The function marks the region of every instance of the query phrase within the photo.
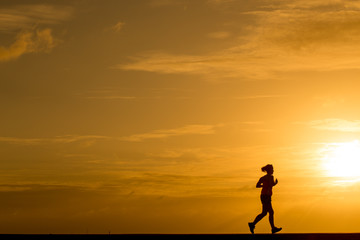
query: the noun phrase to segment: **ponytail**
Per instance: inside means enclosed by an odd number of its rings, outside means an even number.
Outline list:
[[[269,172],[271,168],[272,170],[273,168],[274,167],[270,164],[268,164],[260,169],[262,170],[260,171],[265,172]]]

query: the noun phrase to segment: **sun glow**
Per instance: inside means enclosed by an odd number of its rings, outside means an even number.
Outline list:
[[[360,142],[357,140],[350,142],[340,143],[336,143],[328,144],[325,149],[325,154],[323,160],[323,167],[327,172],[329,176],[334,177],[338,177],[351,179],[360,177]]]

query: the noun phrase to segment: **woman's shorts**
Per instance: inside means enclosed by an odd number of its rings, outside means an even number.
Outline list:
[[[271,204],[271,196],[269,195],[262,195],[260,196],[262,204]]]

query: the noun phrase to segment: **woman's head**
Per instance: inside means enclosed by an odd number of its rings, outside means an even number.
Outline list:
[[[268,172],[266,173],[271,174],[274,172],[273,166],[270,164],[269,164],[265,166],[260,169],[264,172]]]

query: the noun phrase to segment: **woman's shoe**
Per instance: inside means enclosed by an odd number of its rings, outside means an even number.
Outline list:
[[[249,221],[248,225],[252,234],[254,234],[255,224],[250,222]]]
[[[279,228],[275,227],[273,228],[272,229],[272,234],[276,233],[282,230],[282,228]]]

